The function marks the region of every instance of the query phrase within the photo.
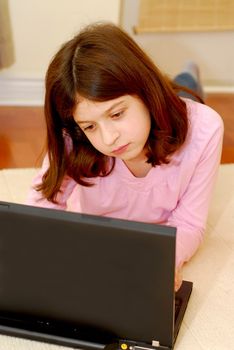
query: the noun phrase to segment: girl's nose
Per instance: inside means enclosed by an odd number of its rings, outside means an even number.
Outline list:
[[[103,143],[108,146],[111,145],[113,145],[118,138],[119,136],[119,131],[117,129],[110,127],[108,128],[103,128],[102,133],[102,135]]]

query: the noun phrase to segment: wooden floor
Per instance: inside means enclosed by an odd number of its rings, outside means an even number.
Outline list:
[[[36,167],[40,166],[41,162],[41,156],[45,143],[45,125],[42,107],[20,107],[0,106],[0,169],[5,168],[13,168]],[[222,163],[234,163],[234,94],[214,94],[206,96],[206,104],[214,108],[222,117],[224,121],[225,129],[222,157]]]
[[[16,107],[0,106],[0,169],[5,168],[15,168],[38,167],[41,165],[41,158],[40,156],[43,150],[45,143],[45,127],[43,109],[42,107]]]
[[[223,163],[234,163],[234,94],[211,94],[207,96],[205,103],[210,106],[220,114],[223,119],[224,123],[224,128],[225,128],[224,132],[223,149],[221,161]]]

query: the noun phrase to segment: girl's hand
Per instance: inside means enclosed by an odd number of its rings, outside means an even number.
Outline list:
[[[176,268],[175,275],[175,291],[178,291],[181,286],[182,282],[182,267],[178,268]]]

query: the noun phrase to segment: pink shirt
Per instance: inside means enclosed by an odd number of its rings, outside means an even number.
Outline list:
[[[186,100],[189,120],[189,131],[185,142],[181,149],[174,154],[170,163],[152,168],[144,178],[137,178],[129,171],[122,160],[116,158],[116,165],[110,176],[93,178],[90,180],[96,184],[90,187],[86,187],[79,185],[68,176],[64,179],[59,197],[59,204],[54,204],[42,198],[40,193],[34,190],[33,186],[41,182],[44,173],[48,166],[48,158],[44,160],[42,168],[34,180],[28,197],[27,204],[50,208],[61,209],[98,215],[152,223],[161,223],[177,227],[176,262],[177,266],[181,266],[184,262],[189,260],[201,243],[205,228],[209,205],[220,161],[223,133],[223,122],[219,115],[213,110],[207,106],[190,100]]]

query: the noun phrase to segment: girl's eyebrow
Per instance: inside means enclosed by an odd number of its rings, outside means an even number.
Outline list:
[[[104,112],[104,114],[108,114],[109,113],[114,109],[126,101],[122,100],[120,101],[119,101],[115,103],[109,108]]]
[[[111,106],[105,111],[104,110],[103,115],[106,114],[108,114],[114,109],[125,102],[126,101],[123,100],[119,101],[115,103]],[[90,123],[93,121],[89,120],[91,121],[88,120],[82,121],[77,120],[77,123],[80,124],[86,123]]]

